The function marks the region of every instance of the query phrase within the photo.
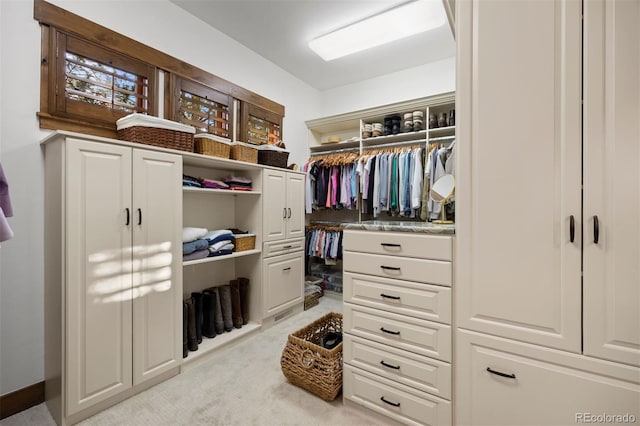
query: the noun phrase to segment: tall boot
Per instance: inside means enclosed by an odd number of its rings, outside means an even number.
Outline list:
[[[191,351],[198,351],[198,345],[196,331],[196,321],[195,308],[193,298],[189,298],[185,301],[187,306],[188,312],[188,320],[187,339],[188,349]]]
[[[216,337],[215,322],[215,313],[216,295],[207,289],[203,291],[203,318],[202,333],[205,337],[212,338]]]
[[[197,339],[198,344],[202,343],[202,335],[203,335],[202,331],[203,315],[203,297],[202,293],[198,292],[192,292],[191,297],[193,298],[195,310],[195,327]]]
[[[240,292],[239,287],[238,280],[231,280],[230,283],[231,300],[232,308],[232,320],[234,328],[241,328],[243,323],[240,301]]]
[[[215,316],[214,320],[216,333],[221,334],[225,331],[224,322],[222,314],[221,301],[219,290],[216,286],[214,289],[213,287],[211,293],[215,294]]]
[[[187,305],[185,301],[183,301],[183,354],[183,358],[186,358],[188,355],[188,346],[187,342],[188,342],[187,336],[188,324],[188,309]]]
[[[232,309],[231,294],[230,285],[223,285],[218,288],[220,299],[221,309],[224,325],[225,331],[229,332],[233,329],[232,313]]]
[[[249,286],[250,280],[247,278],[239,277],[238,279],[240,294],[240,303],[243,322],[243,325],[246,325],[249,321]]]

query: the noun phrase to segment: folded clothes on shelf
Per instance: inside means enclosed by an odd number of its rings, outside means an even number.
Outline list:
[[[208,229],[204,228],[190,227],[184,227],[182,235],[183,243],[191,242],[203,238],[208,233]]]
[[[233,190],[237,190],[252,191],[252,183],[251,179],[245,177],[237,176],[229,176],[224,179],[225,183],[229,185],[229,189]]]
[[[194,252],[200,250],[208,249],[209,245],[209,241],[205,239],[197,239],[197,240],[185,243],[183,243],[183,255],[186,255]]]
[[[192,253],[183,256],[183,261],[195,260],[202,259],[208,257],[210,253],[208,249],[204,249],[202,250],[198,250]]]
[[[183,175],[182,183],[183,187],[193,187],[202,188],[202,184],[198,178],[191,176],[187,175]]]
[[[219,242],[224,241],[234,241],[235,238],[230,230],[226,229],[221,229],[219,230],[209,231],[203,238],[207,240],[210,246]]]
[[[203,178],[199,178],[202,187],[204,188],[211,189],[229,189],[229,185],[222,181],[210,179]]]

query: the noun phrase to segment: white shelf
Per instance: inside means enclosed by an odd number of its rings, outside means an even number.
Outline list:
[[[333,143],[328,143],[314,146],[310,146],[310,151],[316,153],[316,152],[333,151],[341,149],[349,148],[359,148],[360,143],[357,139],[356,141],[352,141]]]
[[[246,256],[261,253],[261,249],[254,249],[252,250],[247,250],[238,252],[234,252],[231,254],[211,257],[207,257],[202,259],[183,261],[183,267],[199,264],[212,262],[226,260],[234,258]]]
[[[261,191],[247,191],[237,190],[219,189],[207,188],[187,187],[183,187],[183,192],[193,193],[210,194],[219,194],[230,195],[234,196],[239,195],[243,196],[248,195],[261,195]]]
[[[373,137],[363,139],[363,146],[374,146],[385,143],[402,142],[406,142],[415,140],[417,144],[418,143],[426,143],[426,138],[427,130],[420,130],[422,131],[400,133],[392,135]]]
[[[227,345],[232,342],[241,338],[253,332],[256,332],[260,330],[261,326],[260,324],[250,322],[238,329],[234,328],[229,332],[225,332],[212,338],[203,337],[202,343],[198,344],[198,350],[193,352],[189,351],[188,356],[182,360],[183,365],[190,363],[214,351]]]
[[[455,133],[455,126],[446,126],[448,127],[444,127],[432,128],[428,130],[430,135],[437,136],[445,135],[446,134],[451,134]]]

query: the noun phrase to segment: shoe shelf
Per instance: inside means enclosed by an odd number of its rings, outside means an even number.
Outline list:
[[[242,191],[223,189],[211,189],[207,188],[187,187],[183,187],[183,192],[193,193],[208,194],[220,194],[236,196],[242,196],[261,195],[261,191]]]
[[[426,141],[427,130],[422,130],[415,132],[404,132],[393,135],[379,136],[366,138],[362,139],[363,147],[376,146],[381,144],[401,142],[409,142],[414,141],[418,143]]]
[[[182,363],[183,367],[188,364],[196,360],[201,359],[206,355],[211,353],[218,349],[223,347],[248,335],[261,329],[261,324],[250,322],[238,329],[234,327],[230,332],[226,332],[217,335],[213,338],[203,337],[202,342],[198,344],[198,351],[189,351],[188,356],[182,359]]]
[[[247,250],[238,252],[234,252],[230,254],[226,255],[216,256],[212,257],[208,257],[201,259],[187,261],[183,261],[183,267],[188,266],[206,263],[218,261],[231,259],[240,257],[252,255],[261,253],[261,249],[254,249],[252,250]]]

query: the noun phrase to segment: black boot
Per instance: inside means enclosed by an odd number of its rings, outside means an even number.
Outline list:
[[[193,299],[194,303],[195,313],[195,328],[197,340],[198,344],[202,343],[202,338],[203,332],[202,334],[203,312],[203,297],[202,293],[198,292],[192,292],[191,295]]]
[[[220,299],[221,309],[224,325],[225,331],[229,332],[233,329],[231,293],[229,285],[223,285],[218,287],[218,291]]]
[[[243,322],[243,325],[246,325],[249,321],[249,286],[250,280],[247,278],[239,277],[238,279],[240,295],[240,303]]]
[[[186,358],[188,355],[187,333],[188,325],[188,310],[187,305],[185,301],[183,301],[183,358]]]
[[[198,346],[195,322],[196,324],[195,308],[193,298],[188,298],[185,302],[187,306],[188,312],[188,320],[187,339],[188,349],[191,351],[198,351]]]
[[[234,328],[241,328],[243,324],[242,314],[240,300],[240,292],[239,287],[238,280],[231,280],[230,283],[231,300],[232,310],[232,320]]]
[[[218,288],[214,287],[209,291],[215,295],[215,316],[214,320],[216,333],[221,335],[225,330],[223,316],[222,317],[221,299]]]
[[[204,290],[202,294],[203,308],[203,318],[202,333],[205,337],[212,338],[216,337],[215,319],[216,294],[208,290]]]

